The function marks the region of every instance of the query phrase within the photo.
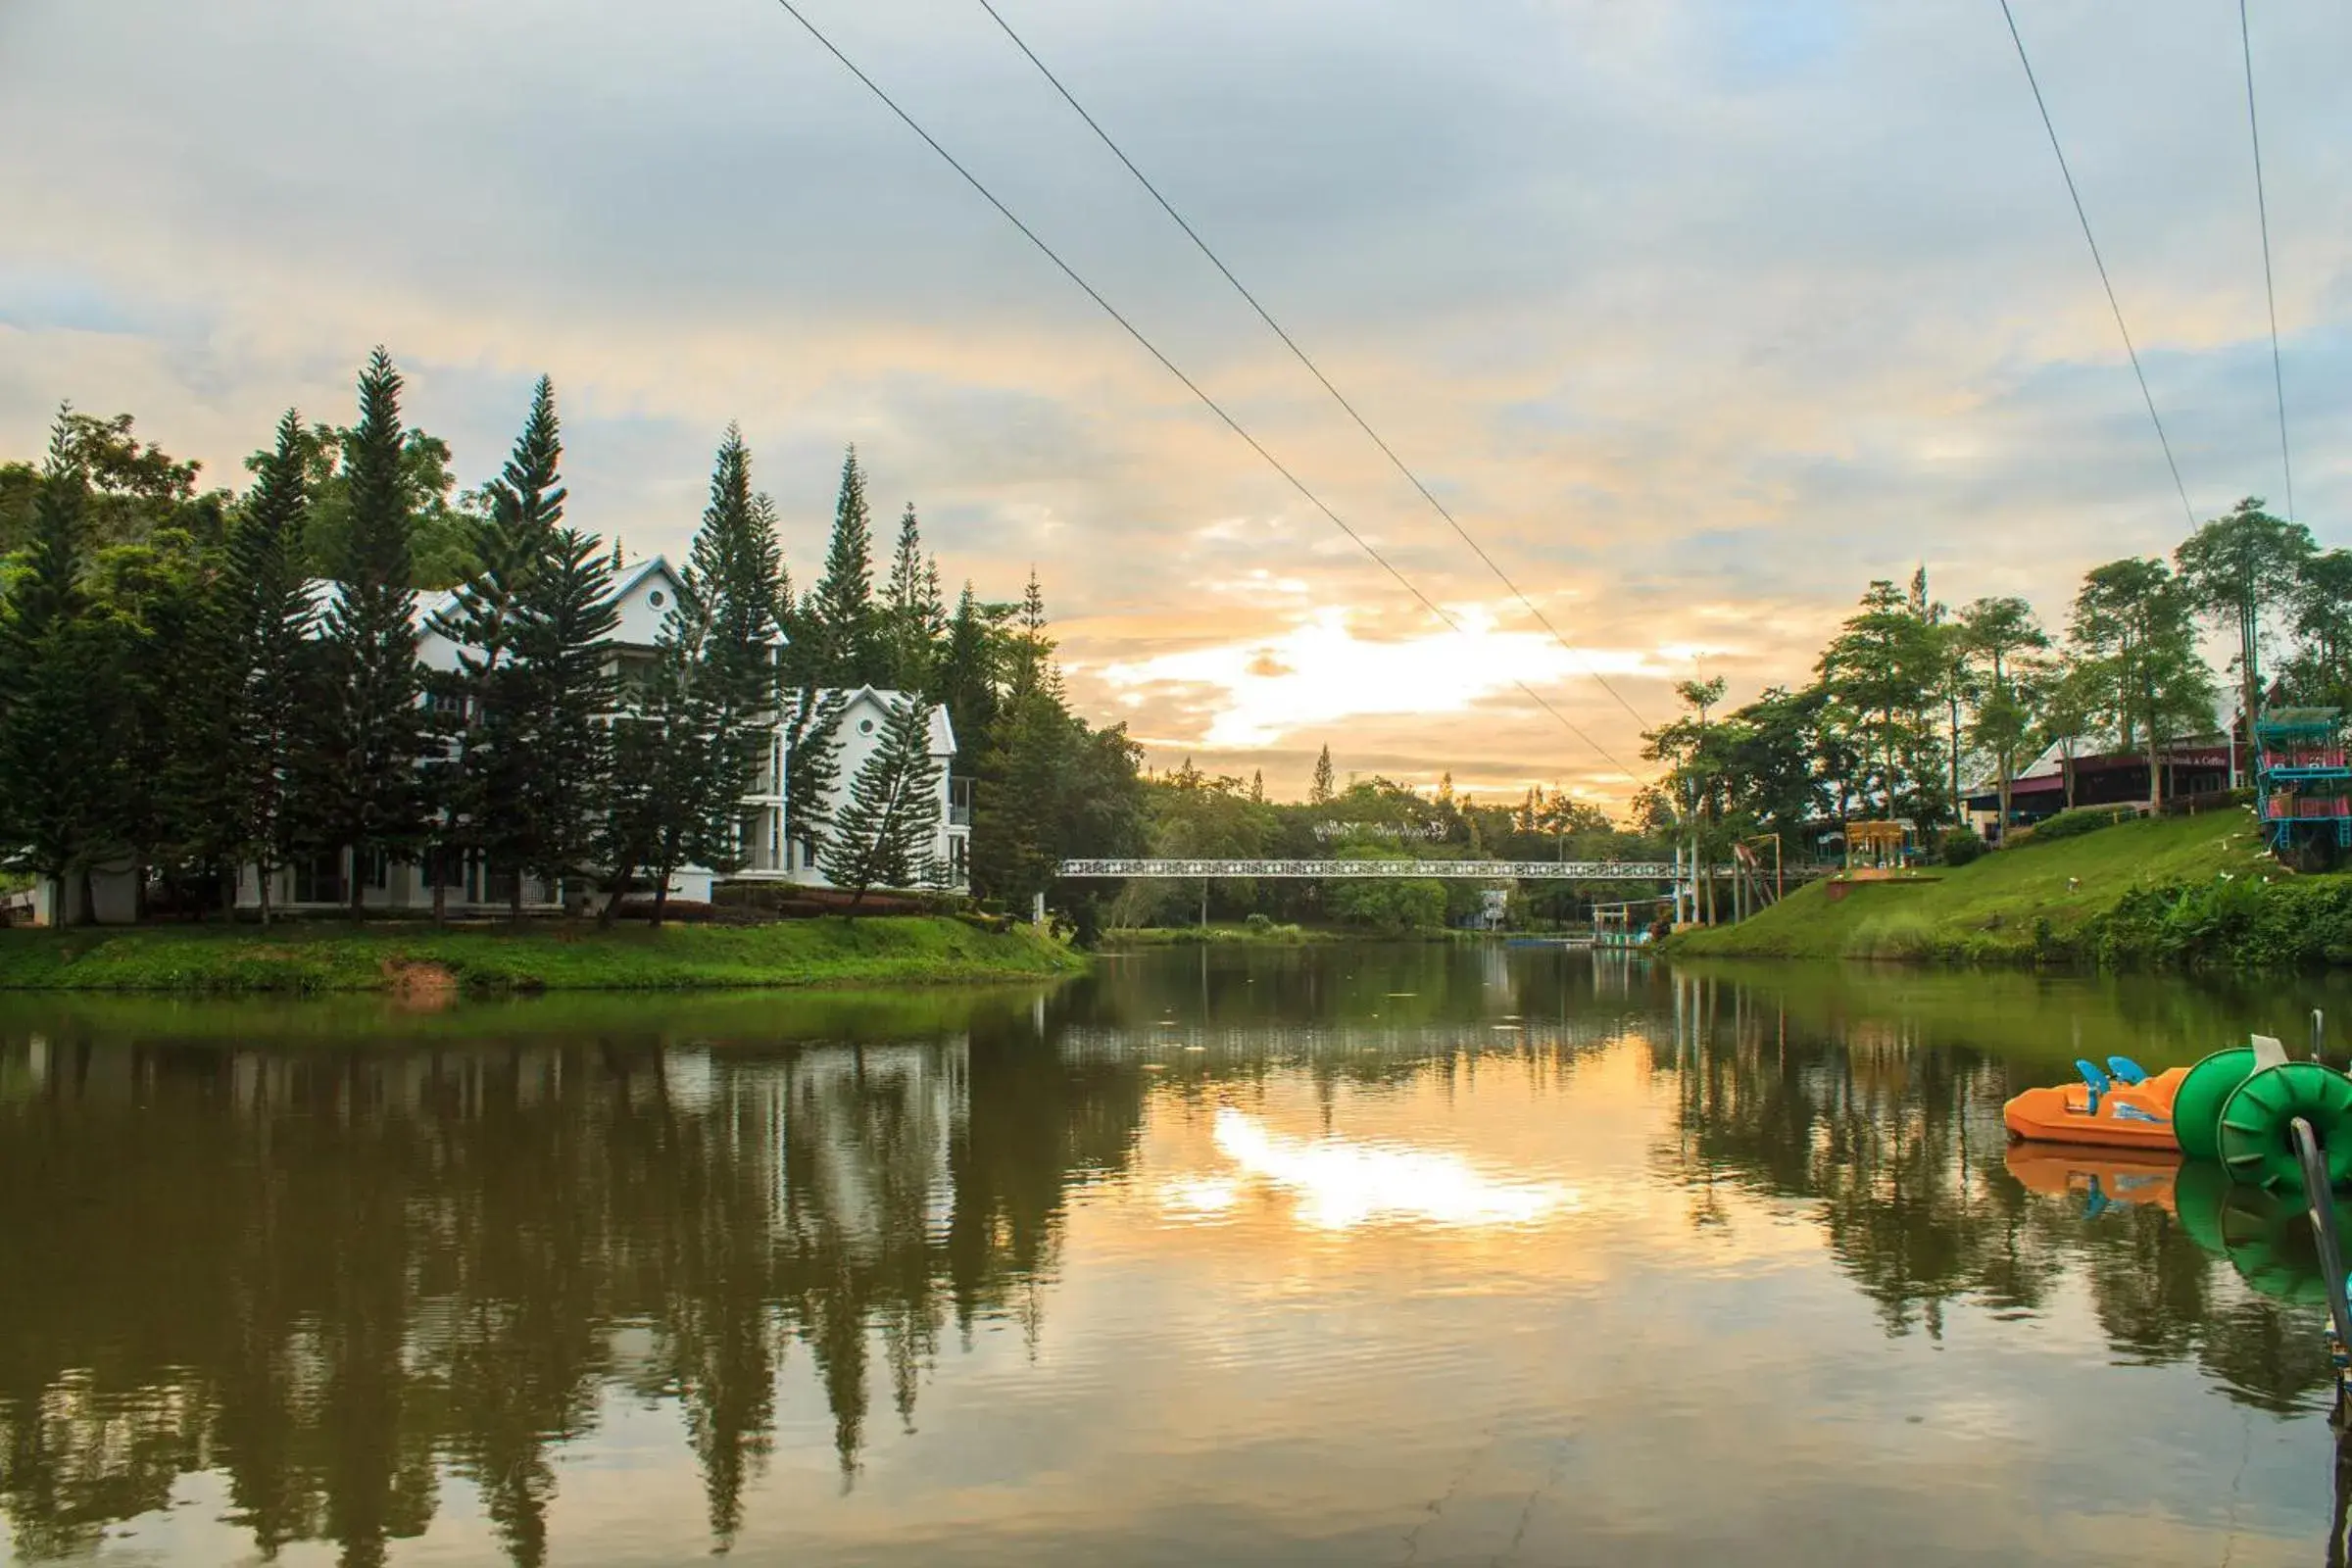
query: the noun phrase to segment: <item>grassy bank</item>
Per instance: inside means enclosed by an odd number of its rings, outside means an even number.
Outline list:
[[[2208,923],[2171,911],[2223,904],[2244,924],[2255,910],[2285,909],[2290,902],[2340,888],[2347,943],[2352,943],[2352,878],[2292,878],[2261,853],[2256,823],[2243,809],[2127,823],[2044,844],[2029,842],[1959,867],[1931,869],[1914,880],[1808,885],[1747,922],[1675,937],[1668,950],[1678,955],[1783,957],[2244,966],[2252,959]],[[2260,963],[2282,965],[2313,961],[2313,954],[2274,941],[2275,952]]]
[[[624,927],[604,932],[585,924],[444,930],[406,924],[289,923],[270,928],[218,927],[0,931],[0,990],[247,993],[642,991],[791,986],[902,984],[1040,978],[1074,972],[1085,959],[1023,927],[999,936],[947,917],[816,918],[757,926]]]

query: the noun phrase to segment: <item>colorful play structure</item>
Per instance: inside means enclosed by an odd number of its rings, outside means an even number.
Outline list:
[[[2232,1234],[2265,1255],[2233,1262],[2277,1271],[2279,1213],[2305,1216],[2316,1254],[2316,1292],[2329,1308],[2329,1353],[2336,1372],[2338,1420],[2352,1413],[2352,1282],[2346,1278],[2336,1196],[2352,1190],[2352,1077],[2319,1059],[2323,1017],[2313,1011],[2311,1059],[2291,1060],[2280,1040],[2257,1035],[2245,1046],[2215,1052],[2192,1066],[2149,1074],[2127,1056],[2109,1056],[2105,1067],[2078,1059],[2079,1083],[2026,1090],[2006,1102],[2003,1120],[2014,1141],[2009,1166],[2028,1186],[2046,1190],[2057,1171],[2070,1191],[2078,1168],[2092,1167],[2091,1196],[2103,1200],[2122,1190],[2170,1199],[2190,1233],[2228,1252]]]
[[[2352,851],[2352,766],[2348,766],[2341,710],[2333,708],[2280,708],[2266,711],[2255,726],[2257,807],[2269,848],[2283,858],[2317,846]]]

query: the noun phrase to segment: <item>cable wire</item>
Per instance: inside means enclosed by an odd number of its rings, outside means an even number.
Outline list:
[[[2192,531],[2198,522],[2188,497],[2114,288],[2033,68],[2008,0],[1999,0],[2000,6],[2081,225],[2147,408],[2148,413]]]
[[[2286,413],[2284,397],[2265,189],[2246,0],[2239,0],[2241,39],[2261,237],[2282,465],[2285,485],[2286,514],[2290,520],[2295,514]]]
[[[1461,626],[1186,373],[862,70],[790,0],[775,2],[1021,234],[1136,341],[1153,359],[1446,627],[1460,636]],[[1525,682],[1514,678],[1513,684],[1578,739],[1632,781],[1639,776]]]
[[[1561,648],[1583,663],[1582,656],[1341,391],[1149,177],[1138,167],[989,0],[977,0],[982,8],[1102,142],[1112,153],[1209,262],[1410,484]],[[1653,726],[1599,671],[1588,663],[1585,671],[1645,730]]]

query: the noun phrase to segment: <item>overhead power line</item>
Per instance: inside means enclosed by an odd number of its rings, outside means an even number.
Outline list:
[[[2287,516],[2291,519],[2295,514],[2286,415],[2273,273],[2264,178],[2246,0],[2239,0],[2241,38],[2266,288]]]
[[[775,2],[1059,270],[1284,479],[1452,633],[1461,634],[1461,626],[1183,370],[831,40],[790,0]],[[1632,780],[1640,777],[1526,683],[1515,678],[1512,684],[1598,756]]]
[[[1144,187],[1164,212],[1399,472],[1561,648],[1583,663],[1583,657],[1351,403],[1173,205],[989,0],[978,0],[981,7],[1110,152]],[[1646,729],[1652,726],[1603,675],[1587,663],[1586,671],[1614,701]]]
[[[2139,386],[2155,432],[2192,530],[2197,526],[2196,514],[2189,500],[2113,285],[2025,46],[2008,0],[1998,0],[2082,228]]]

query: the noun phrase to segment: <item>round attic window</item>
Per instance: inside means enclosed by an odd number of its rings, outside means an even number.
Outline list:
[[[871,734],[874,729],[874,722],[871,718],[861,719],[858,731],[862,734]]]
[[[665,604],[665,595],[661,589],[655,589],[649,593],[649,603],[653,608],[660,609]]]

